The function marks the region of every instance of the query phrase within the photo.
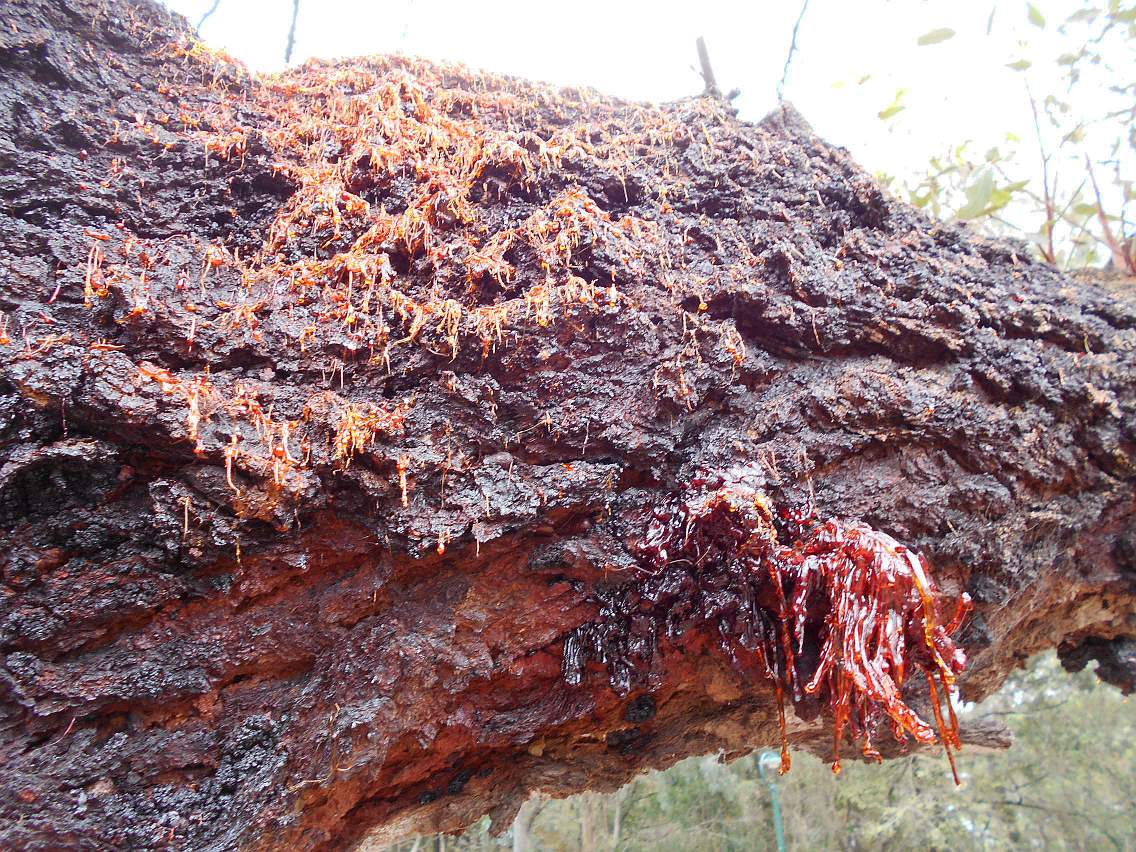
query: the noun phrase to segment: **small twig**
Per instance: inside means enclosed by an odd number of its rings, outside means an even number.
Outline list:
[[[202,16],[199,20],[194,32],[199,36],[202,27],[205,23],[214,13],[218,8],[220,4],[220,0],[214,0],[211,6]]]
[[[300,0],[293,0],[293,6],[292,15],[285,53],[285,64],[290,63],[295,41],[295,36]]]
[[[798,36],[801,25],[809,4],[809,0],[804,0],[792,31],[790,47],[784,64],[782,76],[777,87],[777,95],[778,103],[783,103],[784,99],[784,92],[794,55],[798,48]]]

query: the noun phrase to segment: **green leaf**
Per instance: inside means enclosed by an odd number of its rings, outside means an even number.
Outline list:
[[[1011,63],[1007,63],[1006,67],[1016,71],[1022,71],[1026,70],[1032,66],[1032,62],[1026,59],[1022,59]]]
[[[1112,19],[1119,22],[1130,23],[1136,21],[1136,6],[1120,11],[1109,15]]]
[[[878,113],[879,119],[886,121],[906,109],[902,101],[907,92],[907,89],[899,89],[896,93],[895,97],[891,105]]]
[[[951,28],[937,28],[924,34],[917,39],[917,45],[922,46],[934,45],[953,38],[957,33]]]
[[[1012,194],[1004,189],[996,189],[992,194],[991,201],[985,213],[991,213],[1001,209],[1008,205],[1012,199]]]
[[[1097,214],[1097,208],[1096,204],[1080,203],[1073,206],[1072,212],[1077,216],[1086,218]]]
[[[988,211],[995,189],[993,172],[989,169],[983,169],[977,178],[965,191],[967,203],[955,213],[956,218],[963,220],[977,218]]]
[[[1039,9],[1032,3],[1027,3],[1027,11],[1029,22],[1040,28],[1044,28],[1046,25],[1046,19]]]

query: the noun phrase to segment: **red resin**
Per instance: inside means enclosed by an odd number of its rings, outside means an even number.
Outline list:
[[[570,682],[579,683],[589,662],[603,663],[616,690],[627,694],[653,656],[661,634],[678,647],[698,627],[717,628],[720,647],[740,672],[770,680],[778,700],[782,739],[782,773],[790,767],[784,708],[785,694],[799,707],[811,698],[826,703],[834,726],[833,771],[840,772],[840,747],[847,733],[868,758],[883,759],[872,744],[885,721],[898,741],[910,735],[923,744],[936,741],[936,731],[903,700],[903,686],[917,669],[927,677],[938,733],[958,782],[952,751],[961,745],[950,695],[956,676],[966,667],[965,655],[953,640],[971,605],[964,593],[948,623],[940,617],[940,597],[925,560],[885,534],[860,523],[833,519],[817,522],[810,507],[775,515],[752,469],[742,468],[723,476],[701,478],[692,483],[693,494],[671,506],[648,511],[643,536],[628,543],[646,573],[634,583],[597,589],[600,619],[575,630],[565,642],[565,674]],[[947,700],[949,723],[943,721],[941,699]]]

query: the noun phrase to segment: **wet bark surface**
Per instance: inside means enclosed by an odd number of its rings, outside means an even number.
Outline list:
[[[641,770],[719,749],[732,756],[779,741],[774,689],[729,663],[717,624],[698,619],[627,662],[625,678],[593,662],[575,684],[565,677],[564,644],[614,594],[631,595],[651,580],[630,543],[643,535],[644,512],[682,497],[705,472],[748,465],[773,503],[872,525],[926,556],[946,600],[968,592],[976,605],[959,638],[971,661],[959,684],[966,700],[986,696],[1033,653],[1059,644],[1069,666],[1100,660],[1108,680],[1131,689],[1136,628],[1136,535],[1133,531],[1136,309],[1128,292],[1064,278],[1017,247],[930,220],[884,193],[839,149],[820,142],[790,108],[748,125],[713,98],[649,107],[410,61],[375,59],[261,81],[192,40],[181,20],[148,3],[34,1],[0,6],[0,844],[7,848],[330,848],[464,826],[488,812],[504,828],[529,791],[611,790]],[[439,160],[391,161],[392,137],[364,152],[340,128],[378,90],[422,126]],[[789,716],[792,746],[829,754],[831,735],[822,707]],[[470,150],[479,158],[454,191],[444,164]],[[335,194],[318,195],[312,157],[338,175]],[[369,249],[367,225],[383,215],[392,223]],[[381,281],[365,310],[357,300],[370,280]],[[347,266],[378,257],[385,272]]]

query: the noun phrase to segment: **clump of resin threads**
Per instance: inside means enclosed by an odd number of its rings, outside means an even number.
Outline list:
[[[790,768],[784,701],[786,694],[797,706],[811,696],[827,705],[833,726],[833,770],[840,772],[840,747],[847,736],[859,744],[866,758],[883,759],[873,743],[886,724],[896,739],[935,743],[937,732],[904,701],[904,688],[912,674],[921,673],[927,681],[938,733],[958,783],[953,751],[962,745],[950,694],[967,661],[954,639],[971,605],[964,593],[947,621],[940,616],[944,603],[925,559],[884,533],[852,520],[817,520],[811,508],[778,511],[759,486],[751,468],[739,468],[727,473],[699,477],[681,499],[645,511],[642,535],[628,543],[644,573],[637,581],[597,591],[599,617],[571,633],[565,642],[565,674],[570,682],[579,683],[591,661],[605,666],[617,691],[629,692],[637,669],[650,663],[663,639],[678,647],[700,627],[716,630],[720,648],[742,674],[771,683],[777,696],[782,734],[782,772]]]

